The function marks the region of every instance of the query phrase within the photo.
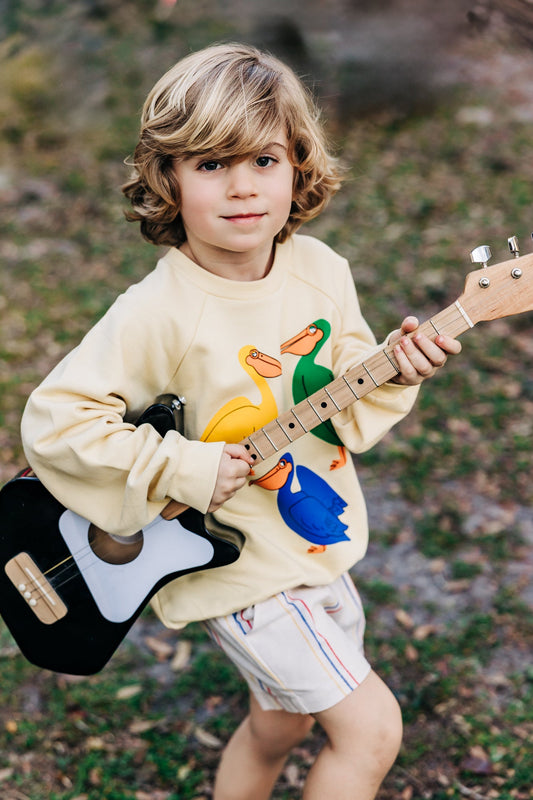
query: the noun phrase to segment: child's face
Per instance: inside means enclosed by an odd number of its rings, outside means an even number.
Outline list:
[[[219,159],[216,155],[205,157],[191,157],[176,164],[175,169],[181,192],[181,214],[187,238],[184,250],[206,269],[213,271],[213,265],[223,259],[236,265],[244,262],[243,256],[257,260],[270,258],[274,237],[284,226],[290,213],[293,195],[294,169],[288,160],[286,135],[281,129],[271,143],[257,153],[243,159]],[[239,279],[249,279],[245,274]]]

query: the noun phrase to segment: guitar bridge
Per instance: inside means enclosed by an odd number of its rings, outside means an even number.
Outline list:
[[[5,566],[5,572],[22,597],[41,622],[48,625],[58,621],[68,613],[66,606],[30,556],[24,551],[9,560]]]

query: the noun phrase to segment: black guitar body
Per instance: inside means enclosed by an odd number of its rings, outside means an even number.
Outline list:
[[[54,498],[36,477],[18,476],[3,486],[0,496],[0,614],[25,657],[36,666],[63,673],[87,675],[100,671],[115,651],[152,596],[167,583],[185,574],[233,563],[239,556],[243,541],[241,534],[218,523],[208,514],[209,531],[202,513],[190,508],[171,521],[160,518],[138,534],[138,552],[134,557],[127,555],[123,564],[101,559],[90,540],[91,523],[73,514]],[[155,419],[160,433],[175,427],[175,409],[156,403],[153,419],[148,408],[138,424]],[[122,541],[112,540],[113,548],[121,553]],[[189,541],[194,551],[189,554]]]

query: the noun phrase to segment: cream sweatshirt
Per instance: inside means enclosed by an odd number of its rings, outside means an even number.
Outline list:
[[[203,269],[172,247],[148,276],[121,295],[79,345],[56,366],[30,397],[22,419],[22,437],[27,459],[41,481],[64,505],[109,532],[128,536],[149,524],[172,498],[205,512],[213,492],[224,441],[238,441],[294,405],[313,382],[328,383],[377,347],[362,314],[347,261],[313,237],[295,235],[277,248],[273,265],[265,279],[249,282],[226,280]],[[236,611],[290,587],[328,583],[364,556],[368,534],[365,504],[350,456],[342,467],[331,470],[341,444],[354,453],[367,450],[412,409],[418,388],[386,383],[332,418],[333,430],[311,431],[256,468],[252,480],[216,513],[217,520],[241,531],[246,540],[237,563],[180,577],[159,590],[152,604],[164,623],[171,627]],[[161,392],[185,396],[185,430],[161,437],[148,425],[136,427],[131,423]],[[282,487],[260,479],[282,458],[287,478]]]

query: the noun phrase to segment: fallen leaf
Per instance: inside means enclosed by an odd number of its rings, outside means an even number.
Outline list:
[[[191,771],[191,766],[188,764],[184,764],[179,767],[177,771],[177,776],[179,781],[182,782],[187,778]]]
[[[444,787],[448,787],[450,785],[450,781],[448,777],[444,774],[440,772],[437,775],[437,781],[440,785]]]
[[[461,761],[461,769],[479,775],[487,775],[491,774],[493,770],[493,766],[489,756],[481,747],[476,745],[471,748],[468,755]]]
[[[194,727],[194,735],[198,742],[203,745],[212,749],[219,749],[223,747],[223,742],[219,738],[208,732],[199,726]]]
[[[92,786],[100,786],[102,782],[102,771],[100,767],[95,767],[90,770],[89,775],[89,781]]]
[[[139,719],[133,721],[128,727],[128,731],[133,734],[138,734],[143,733],[154,728],[159,724],[159,720],[147,720]]]
[[[415,626],[412,617],[403,609],[398,609],[395,613],[395,617],[398,622],[402,626],[407,629],[411,629]]]
[[[174,651],[173,646],[167,642],[153,636],[149,636],[144,639],[146,645],[156,657],[160,661],[165,661],[170,658]]]
[[[86,739],[85,744],[86,750],[101,750],[105,748],[105,742],[101,737],[97,736],[91,736]]]
[[[455,594],[463,592],[468,590],[471,582],[465,579],[459,579],[461,580],[447,581],[445,587],[448,592]]]
[[[413,633],[413,637],[415,641],[423,641],[428,638],[428,636],[435,634],[438,630],[436,626],[432,624],[424,624],[416,627]]]
[[[122,700],[129,699],[141,693],[142,691],[142,686],[139,684],[134,684],[122,687],[121,689],[117,690],[116,694],[116,698]]]
[[[189,662],[192,648],[191,642],[185,639],[179,641],[176,647],[170,666],[173,671],[178,671],[186,667]]]
[[[409,643],[405,649],[405,656],[409,662],[414,662],[418,660],[419,656],[418,652],[413,645]]]
[[[211,712],[217,708],[221,703],[223,699],[221,695],[211,695],[204,701],[204,706],[207,710]]]

